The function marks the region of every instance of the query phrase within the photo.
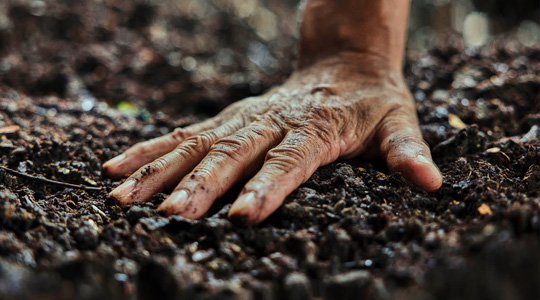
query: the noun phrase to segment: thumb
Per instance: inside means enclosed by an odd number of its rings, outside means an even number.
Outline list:
[[[422,137],[418,124],[415,113],[411,113],[401,110],[395,110],[387,116],[378,132],[381,150],[386,159],[387,165],[391,172],[400,172],[409,181],[419,186],[426,191],[433,191],[437,190],[441,187],[443,178],[439,170],[432,160],[430,149]]]

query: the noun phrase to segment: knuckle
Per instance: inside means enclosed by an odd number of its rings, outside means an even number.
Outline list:
[[[189,137],[177,148],[188,153],[193,154],[197,154],[206,153],[210,148],[214,142],[217,138],[215,134],[211,131]]]
[[[171,139],[172,139],[178,142],[184,141],[186,138],[190,136],[190,135],[189,131],[183,128],[177,128],[172,132],[170,134]]]
[[[265,113],[255,118],[254,119],[254,123],[257,124],[264,124],[266,128],[267,127],[278,128],[282,128],[285,124],[283,113],[285,109],[283,105],[273,105],[272,108]]]
[[[225,159],[231,159],[239,162],[241,156],[247,152],[249,148],[249,144],[246,140],[238,138],[224,138],[219,140],[211,147],[209,155],[213,156],[217,156],[221,157]]]
[[[325,148],[329,148],[326,150],[333,150],[334,146],[338,145],[338,142],[340,134],[340,126],[336,122],[328,121],[335,117],[337,113],[336,111],[332,110],[331,114],[334,115],[331,117],[329,116],[321,118],[319,114],[317,118],[312,117],[305,125],[296,130],[300,136],[304,136],[305,143],[309,143],[313,144],[312,147]]]
[[[193,138],[197,145],[204,146],[202,147],[208,148],[214,143],[217,138],[215,133],[212,131],[207,131],[209,132],[204,132],[200,134],[197,135]]]
[[[326,125],[331,124],[339,124],[343,119],[344,110],[338,107],[332,107],[325,105],[313,105],[309,110],[307,114],[307,118],[313,123],[321,125],[322,124]]]
[[[225,124],[223,124],[220,128],[222,132],[229,133],[235,132],[246,125],[247,123],[247,117],[243,115],[239,115],[241,116],[236,117]],[[218,139],[216,135],[214,141]]]
[[[217,141],[212,145],[211,150],[213,151],[236,152],[242,151],[243,150],[249,148],[250,144],[246,138],[238,136],[236,137],[232,137],[222,138]]]
[[[314,95],[314,94],[318,93],[322,93],[324,95],[328,95],[326,96],[333,95],[338,95],[340,92],[338,88],[334,86],[327,84],[320,84],[314,87],[310,90],[310,94]]]
[[[266,166],[279,171],[283,173],[287,173],[291,170],[295,163],[288,160],[274,159],[276,160],[269,160],[266,164]]]
[[[192,154],[191,148],[184,146],[182,144],[178,146],[172,151],[170,153],[172,156],[177,157],[184,159],[185,159],[189,158],[190,154],[191,156]]]
[[[292,96],[293,92],[291,91],[288,93],[278,87],[276,87],[268,92],[268,93],[265,98],[264,96],[264,101],[266,104],[271,106],[282,105],[283,99],[287,97],[288,96]]]
[[[278,163],[282,163],[288,166],[295,165],[302,161],[306,156],[306,152],[302,150],[305,147],[294,147],[290,145],[282,145],[282,146],[274,148],[268,151],[266,157],[266,162]]]
[[[327,105],[321,104],[316,104],[309,107],[306,114],[306,119],[313,123],[334,124],[338,124],[343,118],[343,109],[339,107],[332,107]]]
[[[334,144],[337,139],[338,134],[335,126],[330,125],[328,124],[314,123],[301,129],[305,132],[305,134],[311,137],[316,137],[325,145],[329,145]]]
[[[256,142],[254,141],[255,137],[266,137],[270,134],[272,129],[262,124],[256,124],[258,123],[254,124],[250,128],[251,134],[249,137],[253,139],[253,144]]]

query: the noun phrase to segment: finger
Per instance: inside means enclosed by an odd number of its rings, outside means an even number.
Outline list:
[[[172,132],[163,136],[147,141],[138,143],[124,152],[124,153],[106,162],[102,167],[104,175],[111,178],[118,179],[137,170],[142,166],[156,159],[173,150],[182,142],[187,138],[196,134],[215,128],[221,124],[221,118],[215,117],[193,125],[183,128],[177,128]]]
[[[392,172],[401,172],[406,179],[427,191],[434,191],[440,188],[442,184],[442,175],[432,160],[430,149],[423,139],[419,128],[415,113],[410,113],[398,111],[394,111],[386,118],[379,131],[379,139],[381,142],[381,152],[385,155],[388,168]]]
[[[190,137],[169,153],[140,168],[121,185],[112,191],[109,195],[117,200],[124,205],[133,202],[139,202],[148,200],[154,194],[163,190],[174,186],[202,160],[216,140],[225,136],[232,134],[243,126],[243,122],[237,121],[222,125],[215,129],[204,132]]]
[[[318,167],[335,160],[339,155],[339,149],[333,146],[337,144],[325,142],[320,138],[311,134],[307,134],[302,131],[296,130],[288,133],[285,138],[279,145],[268,152],[266,156],[266,160],[262,168],[245,186],[242,192],[229,210],[229,217],[238,220],[245,224],[255,224],[263,220],[278,208],[290,193],[309,178]]]
[[[261,165],[268,150],[278,144],[283,138],[282,129],[267,123],[257,122],[228,137],[220,139],[212,146],[208,154],[195,169],[182,180],[170,197],[161,204],[159,209],[169,214],[178,214],[187,218],[195,219],[203,215],[217,198],[221,196],[236,183],[246,176],[254,174]]]

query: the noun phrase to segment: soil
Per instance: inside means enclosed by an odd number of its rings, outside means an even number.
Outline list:
[[[228,1],[177,1],[178,6],[157,5],[153,2],[89,1],[79,4],[67,0],[43,6],[43,2],[15,1],[0,5],[0,165],[34,177],[26,177],[0,170],[0,299],[472,299],[540,299],[540,246],[540,48],[523,48],[513,39],[501,39],[482,49],[463,49],[458,39],[425,53],[409,55],[405,68],[406,79],[415,98],[424,137],[433,150],[434,158],[444,175],[443,188],[430,194],[406,182],[400,174],[389,175],[382,162],[353,159],[324,166],[287,198],[286,203],[265,222],[252,228],[238,227],[227,219],[226,214],[240,187],[220,198],[207,215],[199,220],[160,216],[155,209],[167,194],[158,194],[148,203],[122,208],[109,201],[106,194],[121,182],[101,177],[101,164],[139,141],[155,137],[215,114],[227,104],[260,93],[285,79],[293,68],[297,21],[289,4],[271,5],[269,11],[257,6],[257,12],[280,15],[275,29],[283,33],[273,37],[269,27],[240,16]],[[68,187],[46,182],[42,178],[103,189]]]

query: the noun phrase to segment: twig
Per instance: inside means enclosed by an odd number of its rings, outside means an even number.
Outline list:
[[[50,184],[58,185],[61,186],[69,188],[80,189],[87,190],[98,191],[102,189],[101,187],[93,187],[82,185],[73,184],[54,180],[35,176],[22,173],[12,169],[2,166],[0,166],[0,169],[5,171],[8,173],[19,176],[29,179],[44,182]]]

